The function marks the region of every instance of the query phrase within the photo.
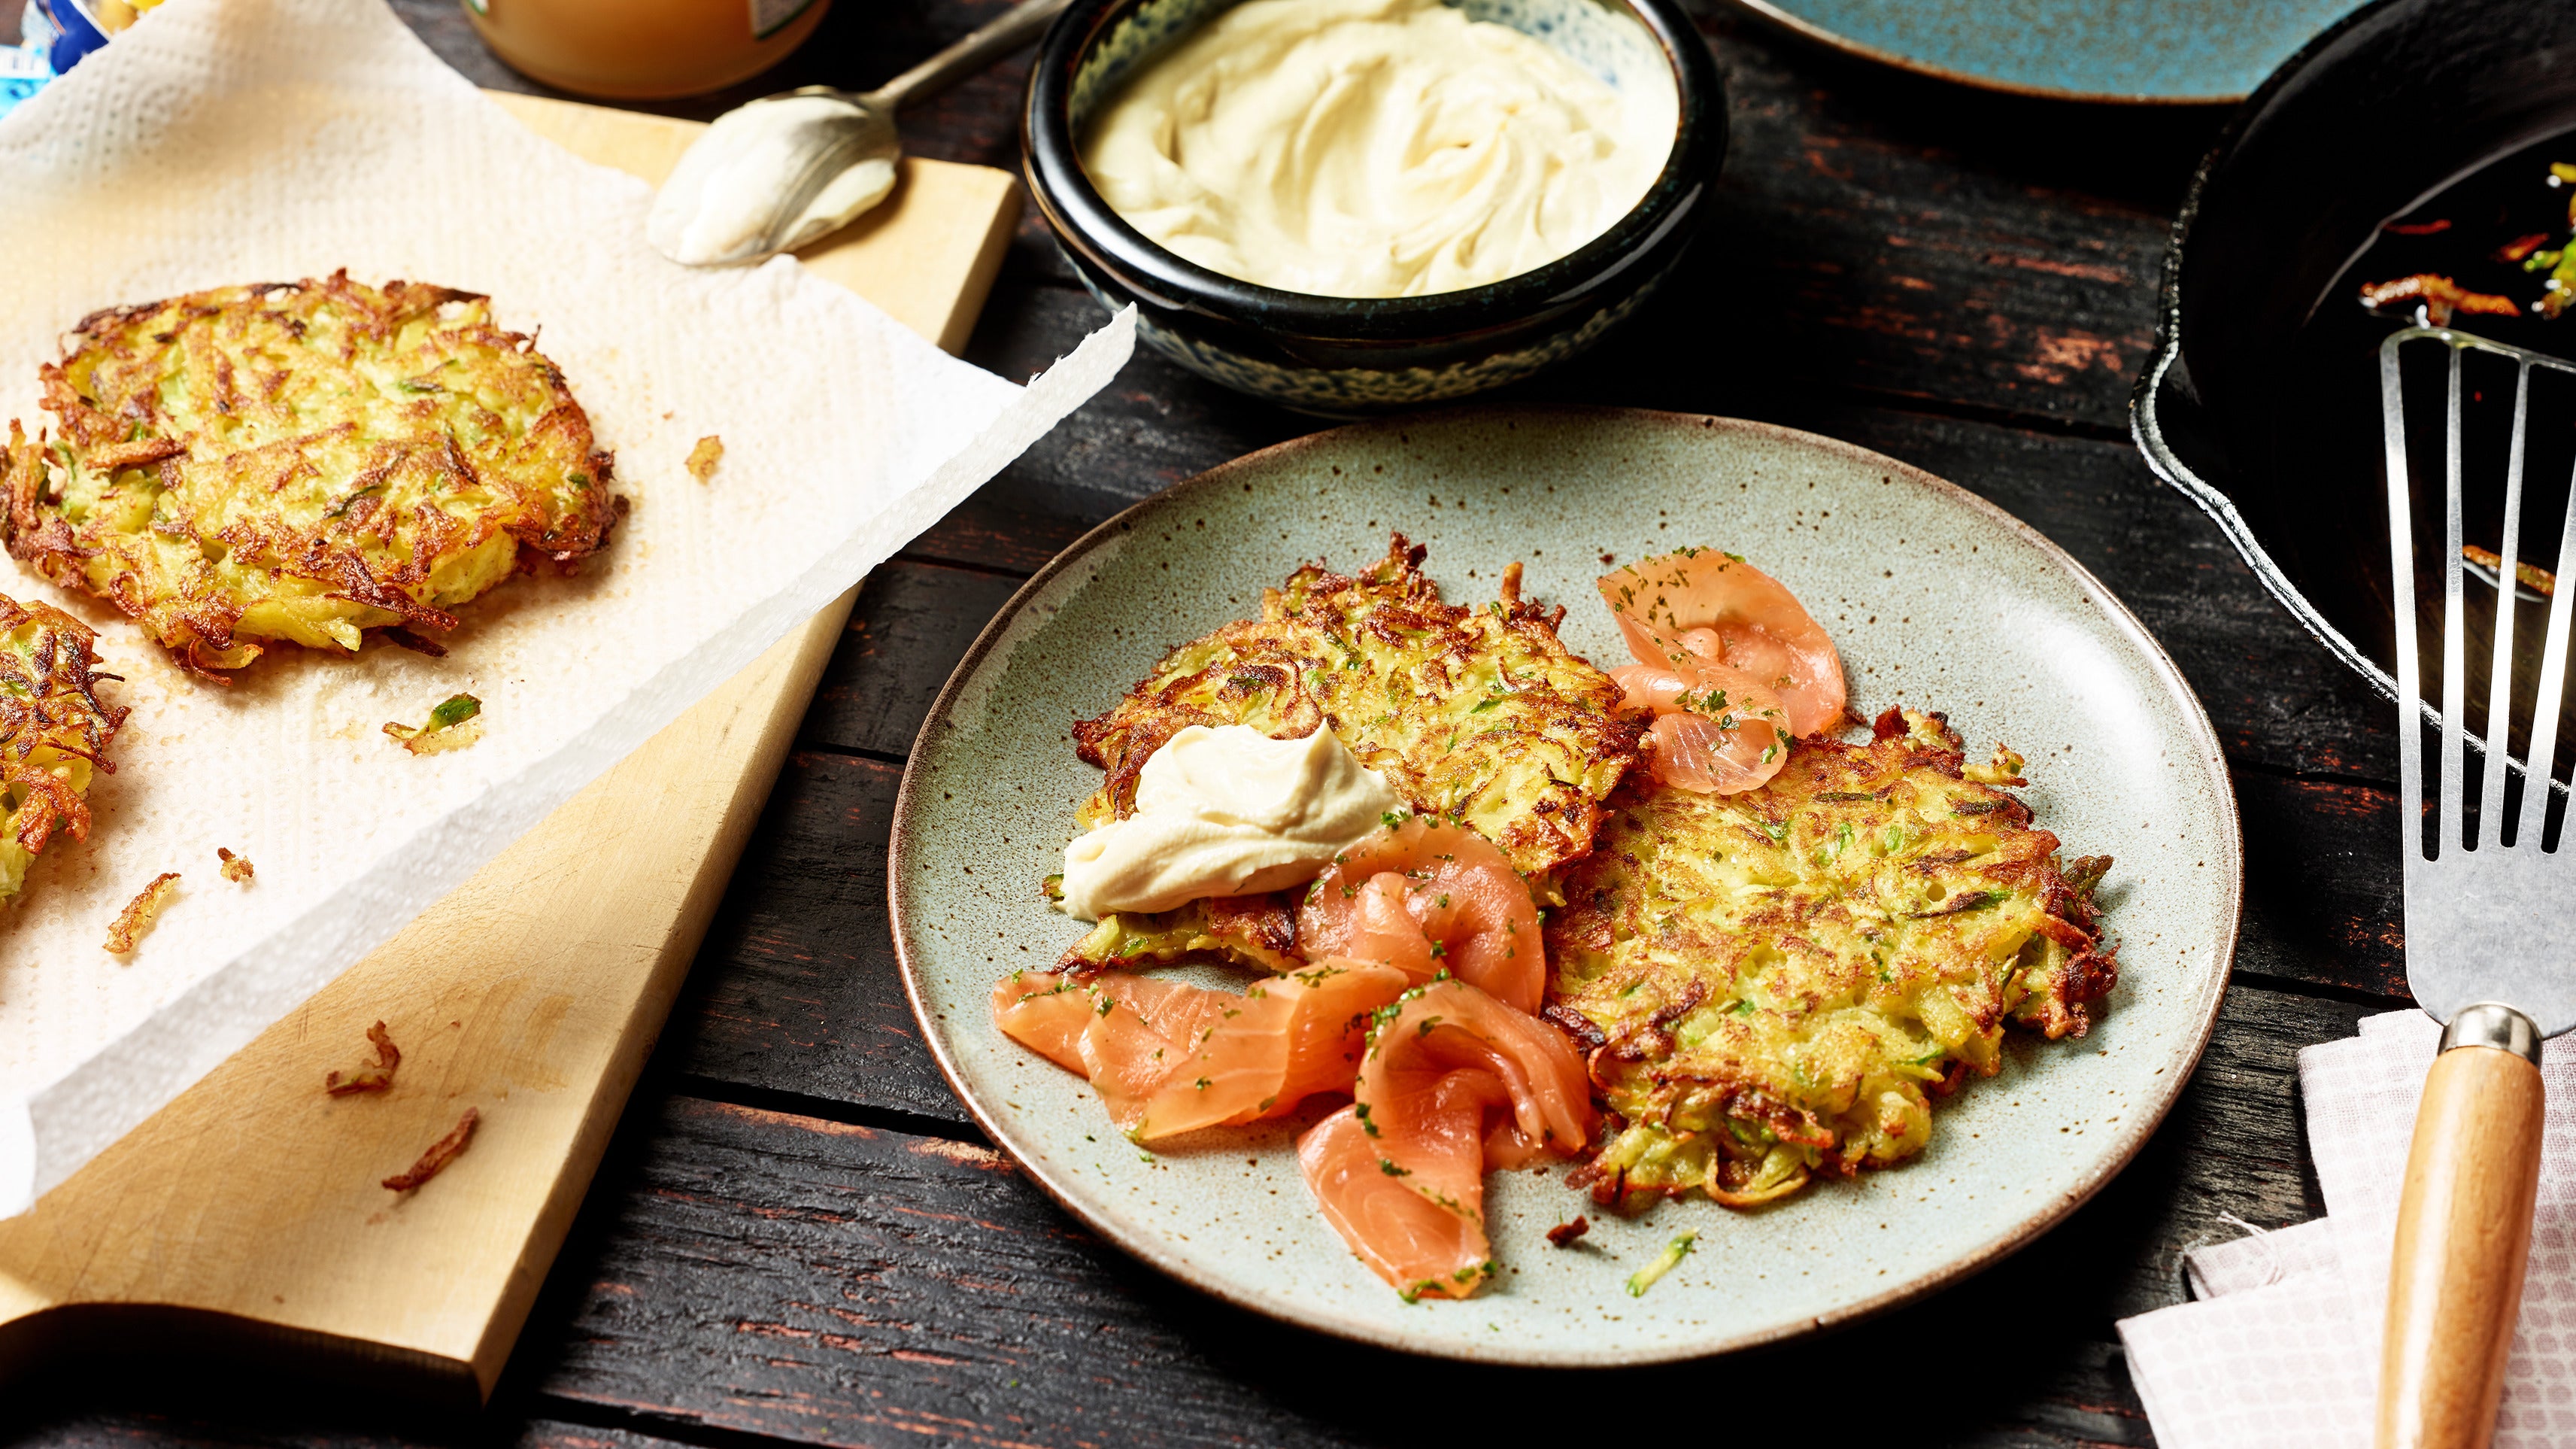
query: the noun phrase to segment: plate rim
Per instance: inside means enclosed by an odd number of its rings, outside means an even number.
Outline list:
[[[1484,403],[1400,415],[1324,429],[1239,455],[1151,494],[1087,531],[1032,574],[982,628],[927,710],[907,757],[890,820],[886,886],[890,932],[907,1003],[941,1075],[978,1126],[1023,1175],[1063,1209],[1115,1248],[1187,1287],[1276,1322],[1408,1354],[1481,1364],[1557,1368],[1627,1367],[1693,1361],[1814,1335],[1881,1315],[1956,1284],[2037,1241],[2072,1215],[2137,1158],[2194,1078],[2227,995],[2242,928],[2245,866],[2241,816],[2216,731],[2189,680],[2142,621],[2089,570],[2042,533],[1992,502],[1915,465],[1855,444],[1798,429],[1741,418],[1605,405]],[[2184,1068],[2163,1077],[2162,1095],[2147,1112],[2124,1112],[2120,1131],[2093,1170],[2047,1206],[2021,1218],[1982,1246],[1858,1302],[1776,1327],[1670,1346],[1602,1351],[1529,1350],[1506,1343],[1455,1353],[1199,1278],[1157,1237],[1086,1211],[1024,1147],[1004,1119],[970,1092],[928,1008],[905,928],[903,901],[916,787],[925,744],[1027,603],[1060,575],[1079,565],[1147,509],[1169,506],[1185,493],[1219,486],[1247,467],[1265,466],[1354,432],[1532,417],[1632,421],[1662,426],[1741,431],[1786,445],[1814,448],[1865,464],[2001,525],[2057,563],[2121,634],[2140,647],[2169,690],[2188,706],[2186,735],[2201,764],[2215,773],[2223,834],[2223,926],[2211,988],[2200,1008]]]
[[[1782,8],[1775,0],[1728,0],[1735,8],[1782,28],[1803,39],[1850,57],[1936,80],[1997,94],[2078,104],[2148,108],[2199,108],[2235,105],[2245,100],[2251,91],[2168,94],[2144,92],[2093,92],[2023,84],[1937,65],[1860,42]]]

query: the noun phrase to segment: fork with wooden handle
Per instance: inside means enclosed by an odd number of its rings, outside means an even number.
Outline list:
[[[2576,850],[2544,848],[2575,589],[2558,591],[2549,604],[2522,791],[2508,812],[2508,749],[2513,710],[2515,595],[2497,591],[2478,812],[2469,819],[2463,732],[2467,699],[2463,559],[2463,403],[2502,389],[2463,388],[2463,362],[2484,353],[2513,366],[2512,417],[2505,466],[2500,578],[2514,578],[2534,374],[2576,375],[2576,366],[2446,329],[2410,328],[2387,339],[2380,354],[2397,664],[2408,982],[2418,1004],[2446,1026],[2420,1105],[2403,1187],[2389,1283],[2377,1425],[2379,1449],[2483,1449],[2493,1432],[2527,1261],[2540,1165],[2545,1094],[2539,1067],[2541,1040],[2576,1026],[2576,981],[2550,930],[2559,908],[2576,896]],[[2405,406],[2408,377],[2443,388],[2440,737],[2435,813],[2426,825],[2412,475]],[[2576,490],[2560,529],[2559,568],[2576,559]]]

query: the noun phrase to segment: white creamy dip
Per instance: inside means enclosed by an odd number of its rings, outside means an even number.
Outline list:
[[[1247,0],[1149,64],[1101,109],[1083,143],[1084,166],[1110,206],[1149,238],[1186,259],[1244,281],[1304,293],[1350,298],[1448,293],[1531,270],[1596,239],[1643,198],[1674,146],[1680,107],[1669,73],[1639,75],[1617,90],[1538,39],[1429,0]]]
[[[1279,890],[1312,879],[1343,849],[1381,827],[1384,815],[1410,808],[1377,772],[1367,769],[1326,729],[1300,739],[1274,740],[1249,726],[1185,727],[1153,752],[1139,773],[1132,814],[1087,832],[1067,845],[1060,889],[1065,912],[1092,921],[1112,911],[1162,911],[1198,898]]]

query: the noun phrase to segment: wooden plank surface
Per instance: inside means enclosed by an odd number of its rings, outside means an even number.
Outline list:
[[[1722,1403],[1750,1429],[1832,1439],[1809,1393],[1743,1408],[1743,1383],[1846,1384],[1855,1364],[1892,1363],[1902,1385],[1952,1385],[1903,1420],[1909,1438],[1998,1448],[2152,1443],[2110,1326],[2116,1315],[2180,1299],[2180,1249],[2233,1232],[2221,1212],[2270,1228],[2319,1211],[2296,1104],[2294,1052],[2402,999],[2389,725],[2376,701],[2267,598],[2204,517],[2149,475],[2127,443],[2122,407],[2152,319],[2156,252],[2217,114],[2118,116],[1955,93],[1804,51],[1713,9],[1701,18],[1729,83],[1734,128],[1719,217],[1669,302],[1572,369],[1517,394],[1731,413],[1830,432],[1924,465],[1999,502],[2069,548],[2140,613],[2204,696],[2235,771],[2253,869],[2236,988],[2183,1103],[2132,1167],[2043,1242],[1958,1289],[1824,1342],[1647,1375],[1486,1376],[1355,1349],[1228,1311],[1107,1251],[1011,1173],[970,1165],[981,1142],[920,1048],[894,978],[883,904],[883,841],[893,784],[928,694],[1015,582],[1089,525],[1171,481],[1315,425],[1244,401],[1143,354],[1116,383],[867,584],[641,1092],[612,1152],[488,1416],[428,1425],[373,1408],[202,1385],[155,1394],[126,1377],[67,1380],[17,1413],[15,1443],[52,1445],[677,1442],[715,1449],[787,1444],[1411,1444],[1455,1429],[1445,1407],[1507,1395],[1530,1438],[1598,1437],[1605,1409],[1648,1393]],[[884,0],[838,9],[795,61],[734,94],[667,108],[694,116],[786,84],[872,84],[999,12],[1008,0]],[[966,356],[1007,377],[1041,368],[1100,318],[1032,219],[1023,223]],[[1020,60],[906,115],[914,152],[1014,167]],[[440,53],[484,85],[514,82],[475,42],[451,0],[395,0]]]
[[[405,930],[18,1219],[0,1223],[0,1373],[101,1340],[143,1336],[200,1354],[327,1361],[373,1380],[479,1399],[497,1377],[739,856],[849,609],[847,595],[590,787]],[[909,160],[895,196],[862,224],[813,248],[808,264],[950,348],[965,339],[1017,217],[1016,183],[991,169]],[[509,95],[503,103],[531,127],[590,159],[658,182],[699,124]],[[391,1092],[335,1100],[320,1090],[324,1073],[369,1059],[362,1033],[380,1019],[404,1054]],[[472,1107],[482,1118],[470,1150],[426,1191],[395,1196],[380,1187]]]

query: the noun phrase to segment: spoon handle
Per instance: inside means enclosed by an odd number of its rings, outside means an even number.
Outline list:
[[[919,97],[929,95],[985,68],[989,64],[1034,39],[1070,0],[1023,0],[1004,14],[862,97],[862,101],[890,112]]]

